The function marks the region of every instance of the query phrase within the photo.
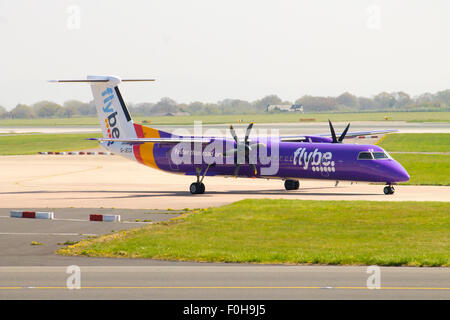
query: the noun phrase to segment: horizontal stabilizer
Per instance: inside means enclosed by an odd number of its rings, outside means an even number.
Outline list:
[[[89,83],[104,82],[108,82],[111,80],[109,79],[68,79],[64,80],[48,80],[48,82],[57,83],[68,83],[72,82],[79,83]],[[119,81],[124,82],[136,82],[151,81],[155,81],[155,79],[122,79]]]
[[[182,137],[178,138],[142,138],[122,139],[100,138],[89,138],[85,140],[92,140],[96,141],[115,142],[131,144],[155,143],[167,143],[171,144],[186,143],[208,143],[212,140],[209,138],[195,138],[187,137],[183,138]]]

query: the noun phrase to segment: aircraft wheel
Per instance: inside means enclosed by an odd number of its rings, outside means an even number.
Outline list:
[[[284,184],[286,190],[295,190],[299,189],[299,181],[297,180],[286,180]]]
[[[190,186],[190,193],[193,194],[203,194],[205,191],[205,185],[202,183],[192,183]]]
[[[395,190],[393,186],[385,186],[383,190],[385,192],[383,193],[387,195],[391,194],[394,194]]]

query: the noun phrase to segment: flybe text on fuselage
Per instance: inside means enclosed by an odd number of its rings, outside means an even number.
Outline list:
[[[308,152],[306,148],[298,148],[294,153],[293,164],[300,166],[303,170],[308,170],[310,164],[313,171],[324,171],[335,172],[335,163],[333,159],[333,155],[332,152],[322,152],[315,148],[314,151],[310,151]]]
[[[106,90],[101,93],[104,98],[103,102],[104,104],[102,108],[103,112],[107,115],[107,119],[106,117],[105,122],[106,125],[109,138],[119,138],[120,136],[120,131],[118,127],[116,127],[117,123],[117,118],[116,120],[117,113],[112,107],[112,102],[114,98],[113,90],[111,88],[107,88]]]

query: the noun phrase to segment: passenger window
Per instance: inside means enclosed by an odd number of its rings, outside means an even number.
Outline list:
[[[373,152],[373,155],[375,159],[386,159],[389,157],[383,152]]]
[[[371,160],[373,159],[372,154],[369,152],[360,152],[358,156],[359,161],[360,159],[365,160],[369,160],[367,159]]]

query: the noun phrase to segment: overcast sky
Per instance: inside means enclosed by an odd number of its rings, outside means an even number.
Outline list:
[[[33,103],[43,99],[61,102],[73,98],[88,101],[92,99],[89,87],[83,84],[48,84],[45,79],[68,78],[84,78],[88,75],[114,74],[123,77],[155,77],[158,82],[122,84],[122,92],[125,100],[135,102],[155,102],[167,95],[179,102],[214,102],[226,98],[254,100],[269,94],[275,94],[292,101],[304,95],[337,95],[345,91],[364,96],[370,96],[383,91],[404,91],[413,95],[450,88],[450,0],[423,1],[409,0],[386,1],[378,0],[320,0],[316,1],[260,0],[197,0],[131,1],[0,0],[0,105],[10,109],[18,103]]]

